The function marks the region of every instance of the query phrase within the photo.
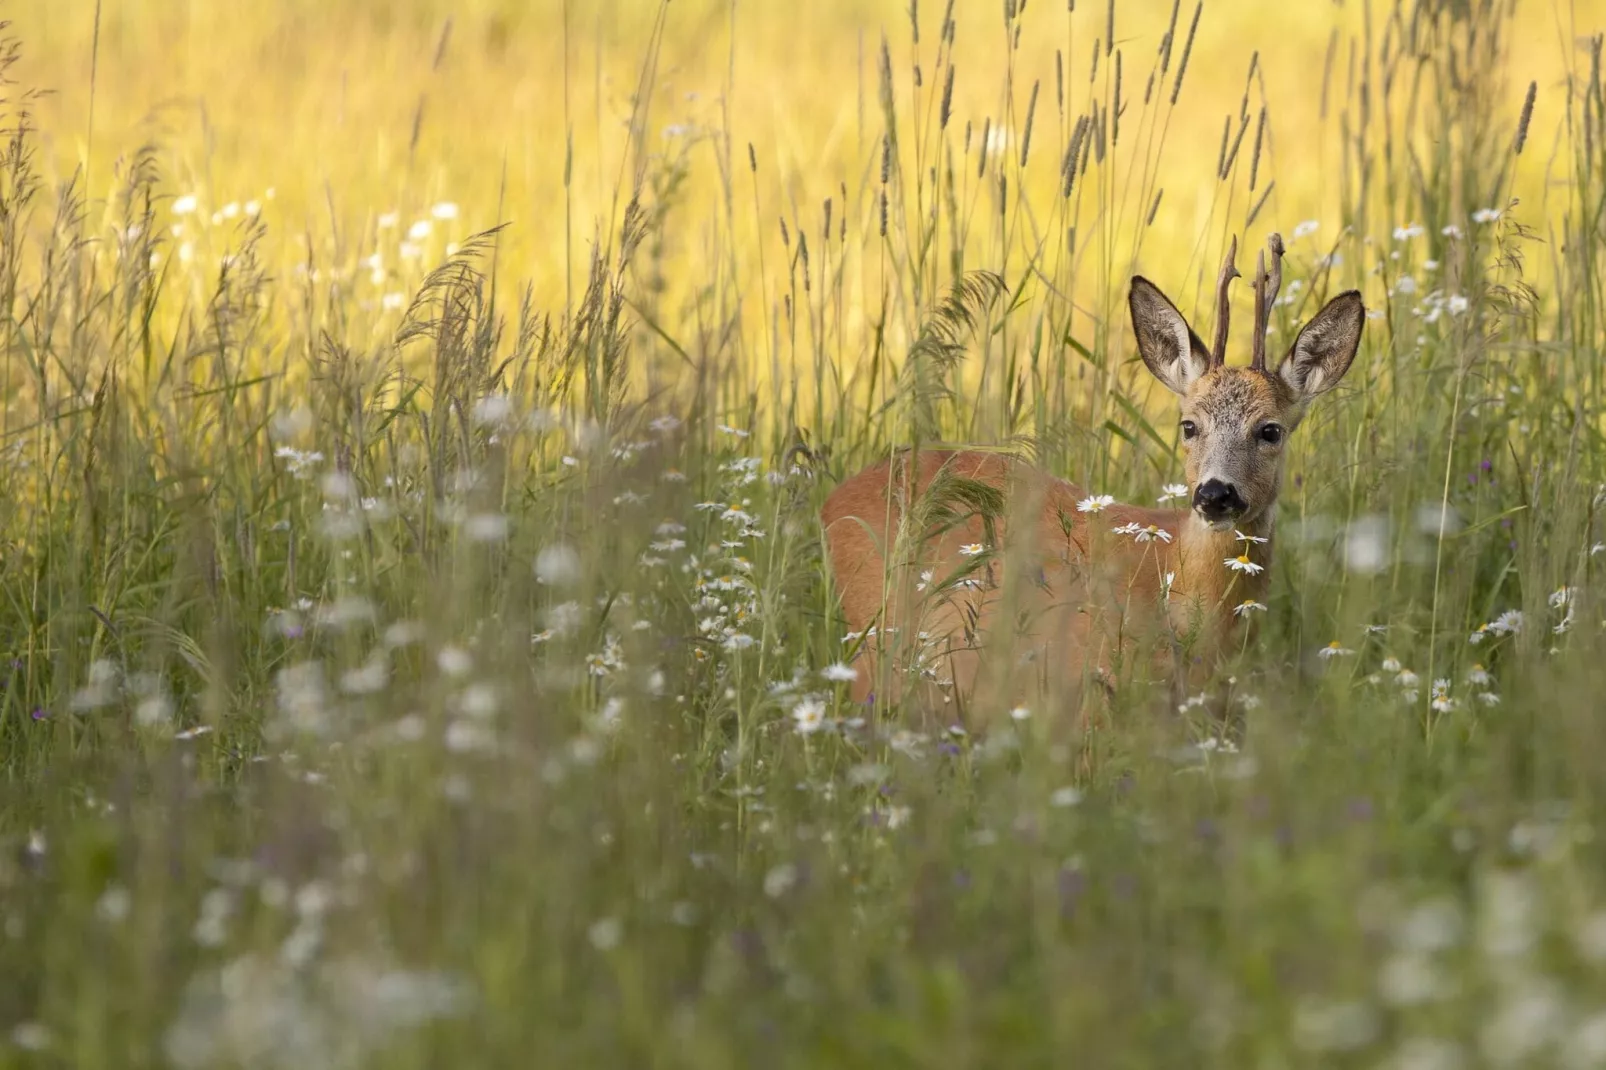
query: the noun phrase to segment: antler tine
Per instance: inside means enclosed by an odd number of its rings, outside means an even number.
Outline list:
[[[1241,276],[1235,264],[1237,244],[1236,236],[1234,234],[1222,264],[1217,283],[1217,311],[1214,343],[1211,355],[1212,363],[1218,366],[1224,363],[1228,335],[1230,306],[1228,296],[1231,280]]]
[[[1267,334],[1271,312],[1281,287],[1281,260],[1286,248],[1280,235],[1274,232],[1269,236],[1267,244],[1271,262],[1269,272],[1265,266],[1265,253],[1260,254],[1257,260],[1256,281],[1256,324],[1253,338],[1252,365],[1254,369],[1264,371],[1266,367]]]

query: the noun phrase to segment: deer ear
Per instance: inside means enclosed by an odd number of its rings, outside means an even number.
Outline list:
[[[1365,309],[1359,291],[1350,290],[1335,297],[1303,327],[1278,369],[1278,374],[1302,400],[1308,400],[1334,387],[1347,372],[1357,352],[1365,322]]]
[[[1141,276],[1134,276],[1131,281],[1129,303],[1132,322],[1139,351],[1146,366],[1159,381],[1176,394],[1184,396],[1190,386],[1209,370],[1211,359],[1207,349],[1172,302],[1153,284]]]

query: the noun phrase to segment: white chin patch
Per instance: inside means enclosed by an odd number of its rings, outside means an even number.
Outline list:
[[[1229,519],[1211,520],[1195,509],[1195,516],[1210,530],[1214,532],[1225,532],[1235,529],[1236,519]]]

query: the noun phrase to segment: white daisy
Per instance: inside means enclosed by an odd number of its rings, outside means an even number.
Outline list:
[[[1079,512],[1088,513],[1096,513],[1101,512],[1115,503],[1114,497],[1106,494],[1087,497],[1078,502],[1077,508]]]

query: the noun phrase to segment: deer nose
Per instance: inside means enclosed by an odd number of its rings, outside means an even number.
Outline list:
[[[1247,506],[1233,485],[1217,479],[1210,479],[1203,482],[1197,487],[1193,500],[1194,508],[1208,520],[1215,521],[1235,518],[1244,512]]]

